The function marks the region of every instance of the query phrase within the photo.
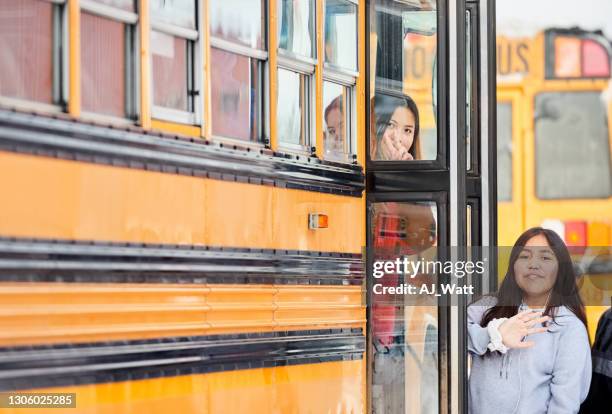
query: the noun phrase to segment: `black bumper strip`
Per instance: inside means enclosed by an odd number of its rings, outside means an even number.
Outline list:
[[[155,135],[135,128],[122,129],[31,114],[0,110],[0,150],[101,164],[222,180],[280,187],[360,197],[365,187],[365,177],[361,166],[322,161],[317,158],[273,152],[267,149],[255,150],[249,148],[175,136],[160,134]]]
[[[139,380],[153,378],[281,366],[362,359],[365,348],[365,338],[360,328],[327,330],[299,331],[169,338],[164,339],[66,345],[0,348],[0,391],[24,390],[29,389]]]
[[[225,283],[248,284],[359,285],[363,282],[364,269],[361,255],[355,254],[280,250],[164,245],[145,245],[95,242],[77,242],[53,240],[0,238],[0,281],[35,282],[129,283]]]

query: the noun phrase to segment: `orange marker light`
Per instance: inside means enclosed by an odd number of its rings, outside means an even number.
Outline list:
[[[324,214],[316,213],[310,213],[309,216],[309,229],[313,230],[317,229],[328,228],[328,216]]]
[[[581,41],[579,38],[565,37],[560,36],[555,38],[554,44],[555,52],[555,76],[562,78],[581,77],[581,53]]]

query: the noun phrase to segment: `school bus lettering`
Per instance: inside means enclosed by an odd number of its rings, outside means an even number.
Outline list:
[[[405,85],[410,85],[410,93],[415,93],[417,90],[423,92],[428,90],[431,86],[434,63],[436,52],[436,37],[430,37],[407,35],[404,41],[404,81]]]
[[[423,78],[426,74],[430,74],[430,70],[426,68],[432,66],[427,64],[431,61],[431,55],[427,56],[426,50],[421,46],[416,46],[409,54],[410,68],[411,74],[410,74],[413,79],[419,79]]]
[[[529,48],[527,44],[522,42],[518,44],[517,49],[517,55],[524,68],[524,72],[529,72],[529,68],[528,57]]]
[[[525,40],[519,40],[498,38],[497,45],[497,73],[500,75],[521,74],[525,74],[530,71],[529,60],[529,43]]]

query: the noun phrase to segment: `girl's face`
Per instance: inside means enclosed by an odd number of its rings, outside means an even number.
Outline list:
[[[524,296],[536,298],[548,295],[552,289],[556,281],[559,267],[558,261],[545,236],[540,234],[533,237],[528,241],[519,254],[518,258],[514,264],[514,273],[517,284],[523,292]]]
[[[405,149],[405,151],[409,151],[412,146],[414,139],[415,126],[416,124],[414,115],[408,108],[400,106],[396,108],[388,124],[387,125],[383,134],[383,138],[391,141],[396,147]]]

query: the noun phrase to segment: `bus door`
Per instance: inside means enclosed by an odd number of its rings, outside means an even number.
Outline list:
[[[494,1],[373,0],[368,3],[367,73],[369,79],[367,161],[366,169],[367,189],[368,395],[369,412],[378,414],[423,413],[467,413],[467,376],[465,307],[473,295],[495,287],[495,280],[478,273],[462,278],[452,263],[468,260],[478,261],[488,254],[481,249],[469,249],[465,246],[488,246],[496,241],[495,98],[494,30]],[[441,267],[451,262],[451,269]]]

